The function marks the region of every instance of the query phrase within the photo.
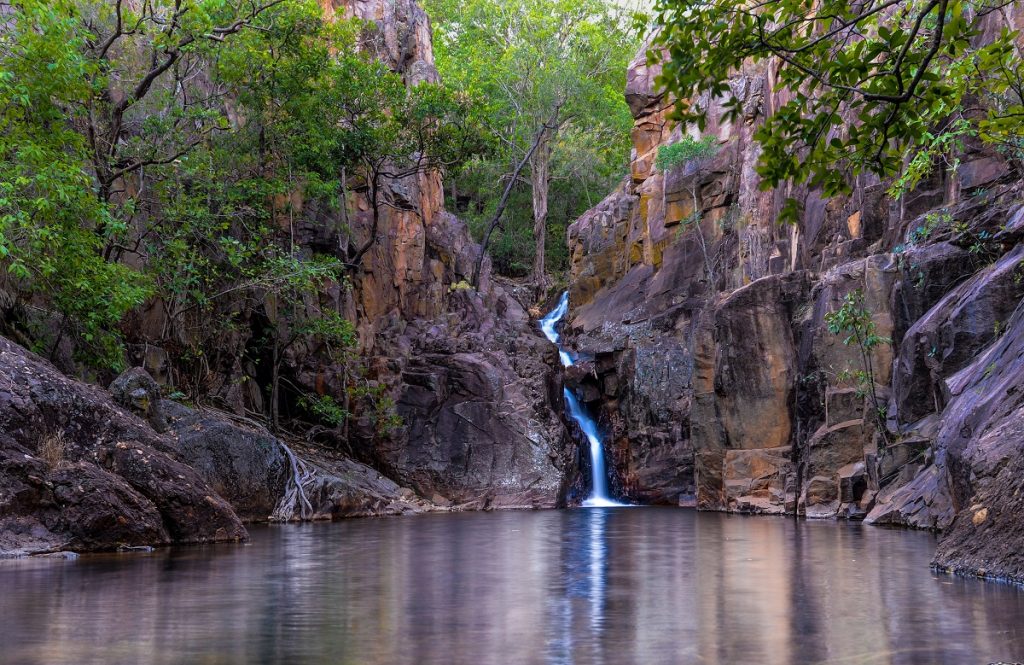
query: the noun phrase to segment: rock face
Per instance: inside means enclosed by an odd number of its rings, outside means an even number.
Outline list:
[[[862,176],[850,196],[825,199],[805,186],[761,192],[754,167],[759,153],[751,135],[787,94],[771,88],[769,64],[747,67],[730,84],[743,103],[743,117],[734,124],[718,122],[720,100],[703,99],[711,108],[706,132],[720,139],[717,156],[663,173],[653,167],[658,147],[681,139],[681,130],[665,120],[672,103],[653,87],[660,68],[641,53],[629,69],[626,97],[635,118],[631,172],[624,184],[567,230],[571,259],[569,338],[585,361],[566,379],[610,431],[607,452],[619,492],[633,500],[695,504],[704,509],[854,518],[950,531],[935,560],[945,567],[1019,576],[1022,520],[1010,517],[1018,499],[1019,436],[1010,435],[1020,421],[1014,383],[1021,360],[1012,354],[1024,285],[1020,175],[998,155],[971,144],[960,157],[966,168],[954,174],[939,171],[900,201],[890,199],[882,182]],[[849,294],[868,313],[876,334],[889,340],[861,354],[857,344],[829,331],[826,315],[839,309]],[[775,221],[786,197],[796,198],[804,210],[798,224],[786,226]],[[1000,394],[976,390],[984,373],[1008,382]],[[983,529],[992,538],[974,538]]]
[[[443,193],[439,176],[425,175],[386,183],[378,239],[364,257],[351,294],[338,293],[329,305],[358,322],[362,353],[368,360],[368,383],[395,403],[402,425],[383,437],[368,419],[350,430],[350,444],[358,458],[425,497],[438,496],[469,507],[552,507],[563,502],[566,483],[575,470],[563,422],[557,357],[519,302],[492,278],[487,260],[477,290],[468,286],[479,251],[464,223],[443,210]],[[376,27],[365,35],[369,47],[411,83],[436,80],[429,18],[413,0],[324,0],[324,7],[369,21]],[[319,363],[315,357],[295,357],[293,381],[307,391],[343,395],[339,369]],[[355,190],[353,234],[361,243],[369,232],[371,215],[365,192]],[[305,221],[305,245],[316,247],[325,228],[337,228],[312,211]]]
[[[553,408],[561,394],[550,367],[557,362],[555,350],[546,340],[529,332],[528,316],[516,302],[507,297],[497,302],[494,311],[476,294],[464,290],[453,294],[453,314],[444,319],[409,327],[412,354],[402,359],[402,391],[397,407],[409,436],[377,446],[374,453],[382,468],[426,497],[439,493],[449,500],[472,507],[555,507],[564,496],[569,469],[568,445],[563,443],[564,429]]]
[[[116,405],[104,390],[64,377],[53,366],[7,340],[0,337],[0,441],[4,463],[0,479],[0,529],[3,550],[9,553],[62,549],[97,550],[126,546],[219,541],[244,539],[247,535],[233,509],[191,468],[180,461],[170,441],[156,433],[147,423]]]
[[[384,477],[379,472],[335,452],[308,447],[291,448],[254,423],[247,424],[220,411],[196,410],[145,392],[156,383],[140,368],[129,370],[114,382],[112,393],[64,376],[53,366],[5,339],[0,337],[0,525],[0,557],[60,551],[98,551],[140,546],[240,540],[248,537],[240,520],[315,519],[421,512],[443,508]],[[300,513],[280,515],[282,499],[295,478],[300,476],[308,508]],[[131,411],[137,408],[168,430],[162,434]]]
[[[362,246],[374,232],[373,242],[350,277],[351,290],[338,285],[325,290],[309,310],[338,311],[358,326],[359,377],[301,342],[290,347],[281,370],[287,390],[278,407],[288,415],[305,415],[296,405],[302,396],[320,394],[346,404],[353,390],[375,396],[350,404],[359,421],[325,439],[427,498],[438,495],[457,503],[478,506],[554,506],[563,501],[565,479],[575,471],[561,417],[559,363],[521,304],[491,277],[490,263],[485,261],[478,289],[468,285],[479,251],[464,223],[444,210],[441,179],[433,173],[382,182],[379,227],[373,232],[373,216],[366,186],[358,177],[350,177],[347,215],[315,201],[292,201],[301,212],[290,237],[301,249],[322,253],[337,252],[339,245]],[[366,22],[361,42],[411,84],[437,80],[429,18],[413,0],[321,0],[328,15],[354,16]],[[259,368],[246,358],[246,345],[276,321],[254,321],[250,330],[224,342],[230,364],[215,368],[211,398],[238,414],[268,412],[268,392],[259,390]],[[160,330],[159,312],[148,325]]]
[[[946,382],[951,398],[936,440],[938,464],[947,469],[946,479],[953,503],[959,509],[937,551],[934,564],[958,572],[995,576],[1024,584],[1024,404],[1024,306],[1018,305],[1003,334],[984,352]]]
[[[290,347],[280,369],[286,393],[277,406],[293,416],[300,396],[320,393],[345,402],[353,389],[374,399],[355,398],[351,404],[358,417],[344,429],[322,436],[332,448],[289,446],[241,416],[247,412],[268,413],[261,359],[249,352],[255,341],[279,324],[269,304],[264,315],[246,309],[236,330],[222,340],[201,387],[205,399],[234,413],[189,409],[161,398],[161,384],[174,380],[174,354],[150,342],[161,339],[165,314],[155,306],[131,323],[136,367],[116,379],[108,392],[71,380],[14,344],[0,339],[0,551],[13,553],[60,549],[95,550],[137,545],[241,539],[246,536],[240,520],[323,519],[352,515],[394,514],[443,508],[550,507],[562,504],[576,465],[561,414],[560,367],[556,355],[518,301],[493,279],[485,261],[478,289],[467,284],[480,250],[461,221],[444,211],[441,179],[436,173],[383,182],[380,222],[376,230],[365,184],[350,177],[346,212],[294,196],[294,226],[282,231],[301,252],[333,253],[374,241],[350,277],[351,289],[336,284],[304,304],[312,311],[337,311],[358,325],[359,376],[318,350],[298,343]],[[412,84],[436,80],[429,19],[413,0],[321,0],[327,15],[354,16],[366,22],[361,43]]]

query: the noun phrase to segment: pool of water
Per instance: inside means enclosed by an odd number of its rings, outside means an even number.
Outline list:
[[[254,528],[249,544],[182,548],[143,554],[83,557],[76,561],[22,560],[0,562],[0,663],[153,663],[295,663],[447,665],[562,663],[621,665],[691,664],[908,663],[965,665],[1024,659],[1024,592],[1010,586],[933,574],[927,568],[935,538],[925,533],[879,529],[855,524],[720,515],[664,507],[455,514],[343,521],[338,523]]]

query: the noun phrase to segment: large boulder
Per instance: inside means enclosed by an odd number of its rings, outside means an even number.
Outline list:
[[[192,409],[166,400],[161,409],[168,417],[171,434],[176,441],[180,454],[211,486],[217,493],[229,501],[240,518],[249,521],[263,521],[269,518],[283,494],[291,471],[289,462],[278,439],[257,425],[239,422],[220,412]]]
[[[166,544],[171,538],[155,505],[119,477],[87,462],[72,462],[56,459],[52,441],[47,459],[0,434],[0,556],[18,555],[65,550],[87,551]]]
[[[296,443],[286,443],[255,422],[210,409],[194,409],[166,400],[163,406],[180,454],[229,503],[244,521],[327,520],[346,517],[400,514],[435,509],[412,491],[402,487],[373,468],[350,459],[338,452]],[[308,505],[286,504],[298,484]]]
[[[464,351],[452,347],[450,352],[424,352],[411,358],[401,374],[402,390],[397,406],[408,437],[378,443],[375,454],[392,476],[429,498],[436,494],[453,501],[478,507],[553,507],[563,500],[565,477],[564,466],[559,468],[562,432],[561,423],[551,415],[551,392],[545,378],[550,369],[539,358],[545,358],[539,338],[517,354],[518,373],[502,350],[468,346]],[[437,330],[447,342],[456,340]]]
[[[141,367],[133,367],[119,375],[108,388],[115,402],[121,406],[131,411],[145,420],[158,432],[166,432],[169,426],[163,411],[162,398],[160,386],[146,370]]]
[[[191,467],[181,461],[172,441],[154,431],[146,422],[114,403],[110,395],[99,388],[65,377],[54,366],[6,339],[0,337],[0,449],[4,450],[0,508],[4,551],[12,552],[61,549],[102,550],[127,545],[206,542],[244,539],[247,533],[232,509]]]

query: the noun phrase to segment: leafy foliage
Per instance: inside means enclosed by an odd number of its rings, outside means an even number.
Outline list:
[[[67,2],[21,2],[0,38],[0,96],[6,101],[0,113],[0,256],[7,273],[6,285],[19,299],[38,295],[52,302],[63,317],[59,332],[52,344],[57,345],[68,324],[73,325],[99,362],[118,367],[118,334],[112,327],[131,309],[141,304],[150,293],[150,282],[131,268],[106,261],[101,254],[105,244],[121,230],[109,206],[95,195],[88,140],[66,121],[80,114],[94,92],[89,82],[97,73],[97,65],[82,55],[88,35],[68,13]]]
[[[435,29],[435,55],[443,80],[479,101],[475,114],[490,137],[489,148],[447,178],[449,207],[466,217],[475,236],[482,239],[495,213],[503,219],[490,250],[498,271],[515,277],[527,274],[535,262],[535,246],[544,246],[545,264],[557,271],[567,267],[564,239],[566,226],[608,192],[624,174],[629,154],[632,118],[622,96],[628,60],[639,47],[639,37],[631,28],[630,17],[619,5],[603,0],[427,0],[425,4]],[[506,207],[498,210],[510,179],[512,186]],[[535,227],[539,217],[544,229],[539,239]],[[516,166],[526,158],[523,170],[517,173]]]
[[[698,195],[705,163],[718,154],[720,147],[716,137],[710,135],[697,139],[686,134],[681,140],[667,145],[659,146],[654,163],[655,167],[664,171],[670,171],[683,165],[690,169],[689,189],[693,206],[691,214],[680,223],[677,237],[690,230],[695,232],[704,260],[705,273],[709,282],[713,285],[716,281],[719,258],[713,248],[709,248],[701,223],[703,219],[702,208]]]
[[[719,142],[715,136],[707,136],[697,139],[687,135],[680,140],[670,144],[659,146],[654,164],[657,169],[668,171],[680,166],[713,158],[719,151]]]
[[[410,85],[361,45],[379,37],[375,24],[324,16],[318,0],[146,0],[15,0],[5,7],[0,37],[0,247],[0,290],[5,294],[2,324],[51,354],[68,338],[87,363],[102,370],[119,369],[124,361],[123,341],[157,344],[170,352],[175,388],[197,400],[236,359],[238,340],[250,339],[244,360],[266,374],[267,417],[276,425],[281,367],[290,348],[300,344],[345,368],[353,391],[358,384],[355,325],[321,301],[323,292],[344,293],[363,256],[378,239],[377,219],[382,205],[381,183],[457,167],[480,148],[481,130],[469,96],[431,81]],[[310,224],[309,207],[319,212],[317,233],[329,238],[312,250],[295,242],[300,224]],[[356,195],[372,205],[373,226],[348,224]],[[369,395],[360,407],[390,418],[384,396]]]
[[[900,176],[894,190],[897,194],[913,186],[936,158],[950,150],[961,137],[975,133],[984,140],[1005,146],[1011,152],[1019,147],[1024,106],[1024,67],[1015,45],[1016,33],[1005,30],[987,44],[978,39],[978,25],[1004,3],[961,0],[898,0],[861,2],[789,0],[750,3],[745,0],[658,0],[657,19],[661,29],[654,45],[668,51],[662,81],[678,100],[675,112],[680,120],[704,126],[711,98],[721,98],[726,118],[735,121],[743,115],[742,100],[729,85],[729,77],[746,67],[771,59],[777,69],[776,88],[791,91],[784,103],[759,127],[755,137],[763,149],[757,168],[767,189],[787,181],[806,182],[822,189],[826,196],[848,191],[851,178],[863,173]],[[970,99],[982,101],[981,114],[965,111]],[[790,218],[798,211],[792,203],[785,211]]]

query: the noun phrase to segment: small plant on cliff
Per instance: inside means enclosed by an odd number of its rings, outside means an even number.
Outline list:
[[[362,402],[368,406],[367,414],[374,427],[376,435],[383,438],[390,437],[399,428],[403,426],[404,421],[397,411],[397,406],[393,399],[388,393],[388,388],[384,383],[366,381],[363,385],[350,389],[351,398]]]
[[[876,326],[870,312],[865,306],[863,292],[858,289],[846,295],[840,308],[825,315],[825,319],[829,332],[835,335],[846,335],[842,342],[848,346],[856,346],[862,367],[855,369],[847,369],[839,374],[840,380],[854,380],[860,398],[869,397],[871,402],[871,411],[884,441],[889,443],[885,424],[886,414],[886,407],[880,404],[876,389],[876,382],[872,356],[874,349],[882,345],[892,344],[889,338],[878,335]]]
[[[678,141],[667,145],[659,146],[655,160],[655,167],[664,171],[668,171],[679,166],[685,165],[696,164],[715,157],[719,151],[719,143],[717,137],[711,135],[696,139],[688,135]]]
[[[55,469],[65,465],[67,461],[66,457],[68,444],[63,431],[58,431],[54,433],[48,433],[41,438],[38,449],[39,456],[51,469]]]
[[[331,427],[341,427],[351,415],[345,408],[338,404],[336,400],[328,395],[304,395],[299,400],[299,406],[316,419]]]
[[[717,258],[711,256],[708,251],[708,244],[700,224],[703,218],[702,207],[698,194],[706,163],[718,154],[720,148],[718,140],[715,136],[706,136],[699,139],[687,135],[677,142],[659,147],[655,160],[655,167],[667,172],[680,167],[685,167],[692,170],[689,187],[693,208],[692,213],[681,222],[681,231],[693,228],[703,255],[708,281],[713,288],[716,278]],[[664,199],[666,187],[663,187],[663,210],[667,207]]]
[[[907,243],[911,245],[916,245],[926,241],[937,231],[952,225],[953,220],[952,216],[945,210],[928,212],[924,217],[921,223],[908,233],[907,239]]]

